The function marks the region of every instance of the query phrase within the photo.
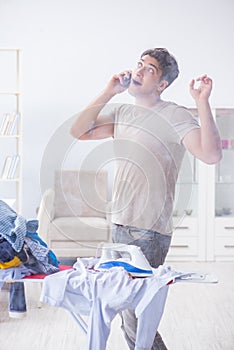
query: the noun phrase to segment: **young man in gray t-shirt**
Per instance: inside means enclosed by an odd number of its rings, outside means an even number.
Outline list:
[[[113,190],[112,222],[113,226],[113,242],[139,245],[152,266],[157,267],[164,262],[170,244],[172,231],[172,215],[175,186],[182,160],[186,149],[197,158],[209,164],[218,162],[222,155],[220,137],[214,121],[209,103],[209,98],[212,87],[212,80],[205,75],[198,78],[199,87],[195,89],[195,79],[190,82],[190,92],[195,101],[198,112],[200,123],[193,117],[187,109],[174,103],[161,100],[161,93],[177,78],[179,72],[176,60],[166,49],[158,48],[145,51],[141,56],[134,71],[127,70],[113,76],[100,95],[81,112],[71,128],[71,134],[76,138],[82,140],[93,140],[113,137],[113,143],[117,166]],[[134,349],[136,336],[137,321],[133,312],[127,310],[122,313],[123,329],[130,349]],[[106,113],[104,108],[115,95],[127,90],[135,99],[135,105],[117,105]],[[160,336],[157,332],[152,349],[167,349]]]

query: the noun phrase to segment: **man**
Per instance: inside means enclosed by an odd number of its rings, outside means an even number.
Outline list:
[[[187,109],[174,103],[161,100],[161,93],[177,78],[179,72],[176,60],[166,49],[158,48],[145,51],[141,56],[137,66],[132,72],[128,70],[113,76],[101,94],[84,109],[74,123],[71,129],[71,134],[76,138],[82,140],[102,139],[112,136],[117,160],[117,169],[114,182],[112,215],[113,231],[113,242],[139,245],[152,267],[157,267],[163,263],[170,245],[172,229],[172,214],[175,185],[181,163],[186,149],[199,159],[209,164],[217,163],[222,157],[220,138],[210,109],[209,98],[212,87],[212,80],[205,75],[198,78],[199,87],[195,89],[195,79],[190,82],[190,92],[195,101],[200,121],[200,125]],[[130,349],[134,349],[137,323],[134,313],[130,310],[122,312],[122,327]],[[135,99],[135,105],[120,105],[114,108],[112,112],[104,113],[106,104],[117,94],[127,90]],[[157,332],[152,349],[167,349],[160,336]],[[129,86],[124,82],[129,78]]]

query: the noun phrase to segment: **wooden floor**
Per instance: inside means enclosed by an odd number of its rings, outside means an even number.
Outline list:
[[[215,285],[178,283],[170,286],[166,307],[159,330],[169,350],[234,350],[234,262],[198,263],[191,263],[187,262],[179,263],[173,263],[169,264],[175,269],[182,271],[203,271],[215,273],[219,279],[219,283]],[[85,350],[85,336],[67,311],[46,305],[38,309],[38,302],[40,291],[37,284],[29,283],[26,288],[28,307],[28,313],[26,318],[22,320],[10,319],[8,315],[8,292],[0,292],[0,350],[6,350],[31,349],[38,350]],[[128,350],[120,329],[120,321],[118,316],[113,322],[111,334],[108,341],[107,350]]]

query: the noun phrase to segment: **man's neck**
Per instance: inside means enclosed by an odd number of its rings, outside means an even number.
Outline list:
[[[163,102],[160,97],[160,96],[155,97],[155,95],[153,98],[149,97],[145,98],[146,97],[136,97],[135,101],[135,105],[142,106],[142,107],[151,108],[155,107]]]

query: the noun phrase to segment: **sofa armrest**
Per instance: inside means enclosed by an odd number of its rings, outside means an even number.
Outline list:
[[[49,231],[49,226],[51,222],[54,218],[54,201],[55,193],[53,189],[49,189],[44,192],[40,205],[37,217],[39,224],[38,233],[41,238],[47,242],[47,235]]]

